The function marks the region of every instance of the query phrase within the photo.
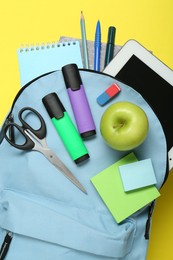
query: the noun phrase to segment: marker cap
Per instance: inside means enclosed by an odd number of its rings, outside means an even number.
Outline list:
[[[45,107],[50,117],[50,118],[54,118],[59,119],[63,117],[64,116],[64,112],[66,111],[60,100],[56,94],[57,93],[51,93],[47,95],[42,99],[42,100]]]
[[[81,85],[82,85],[82,81],[79,73],[78,68],[76,64],[69,64],[67,65],[66,65],[62,67],[62,71],[64,78],[64,79],[66,86],[67,90],[69,87],[72,91],[79,90]]]

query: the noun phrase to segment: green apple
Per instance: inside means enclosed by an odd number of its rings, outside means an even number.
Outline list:
[[[130,102],[125,101],[123,102],[118,102],[111,105],[105,110],[101,118],[100,123],[100,131],[103,138],[108,145],[112,148],[121,151],[126,151],[131,150],[137,147],[143,143],[147,135],[149,126],[148,118],[144,110],[135,104]]]

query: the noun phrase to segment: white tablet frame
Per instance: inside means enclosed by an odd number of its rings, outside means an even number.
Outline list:
[[[112,76],[116,76],[117,74],[124,66],[133,55],[134,55],[147,65],[158,74],[166,81],[170,84],[173,85],[173,71],[155,56],[149,51],[141,45],[141,44],[134,40],[128,40],[123,46],[120,50],[112,60],[105,68],[103,72]]]
[[[159,75],[166,81],[171,85],[173,86],[173,71],[160,60],[144,47],[138,42],[137,41],[132,39],[132,40],[127,41],[116,55],[112,60],[105,68],[103,72],[114,77],[118,74],[118,73],[125,65],[133,55],[134,55],[154,71]],[[169,166],[170,171],[173,167],[173,147],[169,150],[168,154]]]

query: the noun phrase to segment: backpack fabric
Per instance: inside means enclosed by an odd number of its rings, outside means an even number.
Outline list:
[[[125,156],[129,152],[119,152],[108,147],[101,136],[99,128],[100,120],[104,110],[114,102],[123,101],[130,101],[143,108],[149,118],[149,131],[145,142],[133,151],[139,160],[151,158],[156,176],[157,182],[156,186],[159,190],[165,179],[167,163],[167,148],[165,136],[160,122],[150,106],[139,93],[131,87],[124,84],[105,74],[80,69],[80,73],[96,126],[96,136],[84,141],[91,158],[81,165],[77,165],[72,161],[56,131],[42,102],[44,96],[52,92],[56,92],[75,125],[74,117],[61,71],[56,71],[42,76],[26,85],[17,96],[11,112],[15,122],[19,124],[18,115],[19,110],[27,106],[36,109],[42,116],[46,123],[47,132],[46,139],[48,145],[75,175],[88,192],[87,196],[78,189],[40,153],[35,151],[24,151],[14,148],[4,139],[0,146],[0,245],[2,245],[7,232],[12,232],[13,236],[5,260],[11,260],[51,260],[55,259],[66,260],[107,260],[112,259],[135,260],[146,260],[148,241],[145,236],[148,218],[151,214],[151,205],[148,205],[117,225],[115,220],[92,184],[90,179],[104,169]],[[97,105],[96,98],[113,83],[117,83],[122,91],[104,107]]]

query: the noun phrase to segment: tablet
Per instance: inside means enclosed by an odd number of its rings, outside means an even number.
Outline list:
[[[130,40],[125,43],[125,44],[120,50],[117,54],[107,66],[103,71],[103,72],[113,76],[115,76],[123,69],[124,71],[124,66],[127,65],[128,60],[129,61],[135,56],[142,62],[155,72],[166,81],[173,86],[173,71],[168,67],[161,61],[143,46],[141,44],[134,40]],[[135,63],[135,62],[136,61],[132,62]]]
[[[102,72],[110,75],[114,77],[118,80],[130,86],[139,92],[145,99],[153,109],[153,110],[159,119],[162,125],[165,135],[167,142],[169,162],[169,170],[173,167],[173,117],[172,109],[173,99],[173,71],[149,51],[139,43],[134,40],[129,40],[121,49],[113,59]]]

